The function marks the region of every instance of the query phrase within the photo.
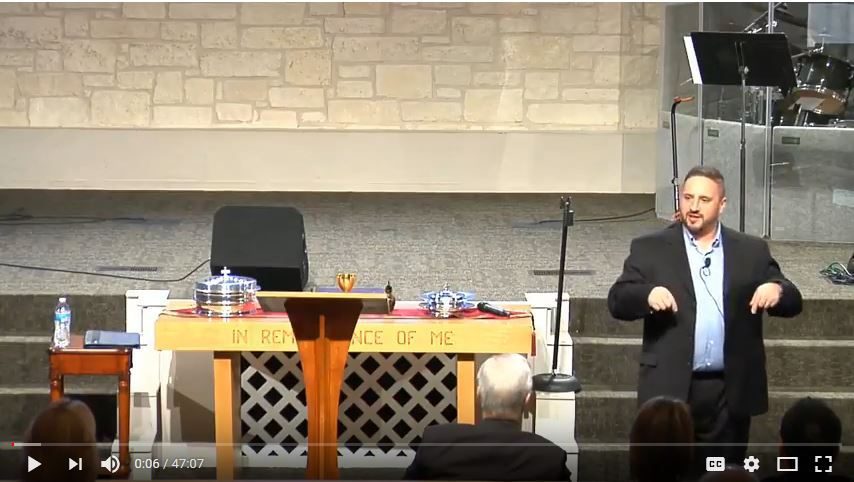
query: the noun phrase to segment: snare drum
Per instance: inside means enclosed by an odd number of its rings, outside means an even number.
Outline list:
[[[803,109],[822,115],[837,115],[845,111],[847,104],[847,99],[854,75],[854,68],[849,62],[822,54],[814,53],[801,58],[796,69],[797,86],[793,88],[789,98],[790,104],[799,104]]]

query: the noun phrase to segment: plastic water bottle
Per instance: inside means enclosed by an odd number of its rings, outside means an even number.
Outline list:
[[[70,329],[72,314],[71,308],[64,296],[59,299],[54,312],[54,328],[53,345],[59,348],[63,348],[68,346],[70,342]]]

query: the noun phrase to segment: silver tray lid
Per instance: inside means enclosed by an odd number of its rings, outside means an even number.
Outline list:
[[[258,291],[259,287],[255,278],[233,275],[230,274],[230,270],[225,266],[221,271],[221,275],[209,277],[195,284],[195,292],[232,294],[251,293]]]
[[[421,303],[418,305],[432,312],[445,310],[449,310],[453,312],[469,310],[476,307],[474,302],[475,294],[468,292],[458,292],[450,290],[447,283],[441,291],[423,293],[421,296]]]

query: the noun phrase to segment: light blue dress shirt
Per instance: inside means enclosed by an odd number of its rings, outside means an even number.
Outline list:
[[[724,321],[723,286],[724,256],[721,238],[721,228],[719,222],[715,238],[709,250],[705,251],[699,247],[690,231],[683,227],[685,245],[692,278],[696,301],[696,311],[693,367],[693,371],[722,371],[724,367],[724,340],[725,336]],[[710,260],[706,269],[706,259]]]

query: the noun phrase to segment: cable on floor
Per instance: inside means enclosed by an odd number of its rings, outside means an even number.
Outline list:
[[[827,267],[821,270],[820,274],[830,281],[835,284],[854,285],[854,276],[842,263],[834,262]]]
[[[651,208],[637,212],[621,215],[603,217],[587,218],[577,218],[573,221],[576,223],[589,222],[599,222],[629,219],[641,216],[655,211],[655,208]],[[550,219],[546,220],[541,220],[530,223],[533,225],[537,225],[555,223],[561,223],[562,219]]]
[[[94,272],[58,268],[46,267],[0,262],[0,266],[20,269],[72,274],[103,277],[129,280],[162,283],[172,283],[184,281],[208,263],[211,259],[206,259],[193,269],[181,278],[167,279],[156,279]]]

